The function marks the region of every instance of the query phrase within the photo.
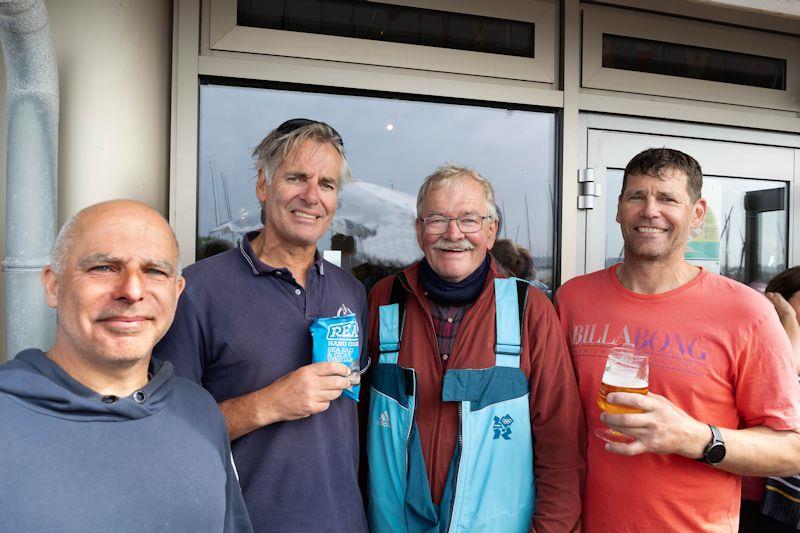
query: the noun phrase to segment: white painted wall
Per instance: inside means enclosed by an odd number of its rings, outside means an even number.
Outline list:
[[[171,60],[172,52],[172,2],[164,0],[46,0],[58,60],[60,92],[58,226],[80,209],[98,201],[116,198],[133,198],[146,202],[166,215],[168,206]],[[5,201],[5,131],[0,127],[0,197]],[[0,346],[4,345],[3,294],[4,279],[0,273]],[[0,248],[5,253],[5,214],[0,219]],[[0,55],[0,101],[4,100],[5,82]],[[4,103],[0,108],[0,123],[4,124]]]

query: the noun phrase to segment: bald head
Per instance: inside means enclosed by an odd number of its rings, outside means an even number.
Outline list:
[[[178,248],[178,243],[173,231],[163,216],[145,203],[133,200],[120,199],[102,202],[84,208],[68,219],[59,232],[55,241],[50,260],[50,266],[57,275],[61,275],[66,267],[69,255],[76,239],[82,233],[98,224],[106,223],[111,220],[129,217],[140,217],[154,222],[157,227],[164,230],[169,236],[174,244],[174,249],[177,266]]]
[[[66,223],[59,234],[53,254],[53,262],[42,270],[42,280],[47,304],[57,311],[56,340],[48,356],[75,379],[96,391],[115,390],[103,394],[125,395],[147,381],[147,370],[152,349],[172,323],[177,302],[185,283],[178,270],[178,248],[173,232],[161,215],[143,203],[126,200],[117,200],[97,204],[80,211]]]

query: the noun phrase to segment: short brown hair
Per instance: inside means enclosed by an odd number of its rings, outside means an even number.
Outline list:
[[[701,197],[703,179],[701,167],[697,161],[689,155],[677,150],[668,148],[651,148],[641,152],[631,159],[624,171],[621,194],[625,191],[628,177],[632,175],[647,175],[662,179],[662,173],[669,168],[684,172],[687,177],[687,191],[694,203]]]
[[[800,266],[795,266],[784,271],[778,274],[770,280],[764,292],[775,292],[780,294],[788,301],[796,292],[800,291]]]

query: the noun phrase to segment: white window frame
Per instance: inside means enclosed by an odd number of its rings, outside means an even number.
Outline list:
[[[582,87],[739,105],[779,110],[796,111],[800,109],[800,38],[763,31],[749,30],[717,24],[601,6],[585,5],[583,11],[583,38]],[[604,33],[783,59],[787,62],[786,91],[746,86],[727,83],[607,68],[602,66],[602,37]]]
[[[208,50],[301,58],[462,74],[552,84],[556,82],[556,2],[543,0],[494,0],[490,2],[476,2],[453,0],[386,0],[385,3],[535,23],[534,48],[536,58],[527,58],[426,46],[344,37],[240,26],[236,25],[237,0],[208,0]]]
[[[424,1],[397,0],[392,3],[502,18],[521,19],[505,15],[522,12],[536,24],[535,60],[491,54],[291,32],[279,32],[291,39],[301,36],[303,40],[317,43],[316,49],[324,49],[326,39],[346,39],[350,50],[360,53],[377,45],[386,50],[386,62],[378,64],[355,62],[342,55],[333,60],[302,56],[297,49],[284,50],[284,56],[274,50],[259,51],[259,41],[268,33],[278,31],[255,28],[241,28],[235,25],[236,0],[173,0],[173,65],[169,217],[181,245],[180,256],[183,265],[195,262],[197,207],[199,79],[204,76],[212,76],[385,92],[539,106],[555,109],[563,108],[564,96],[557,83],[558,34],[557,27],[559,4],[556,0],[499,0],[491,2],[471,2],[467,0],[440,0]],[[506,59],[534,61],[542,75],[534,81],[489,76],[487,72],[496,61],[501,63]],[[438,53],[446,53],[427,70],[398,65],[399,59]],[[449,53],[469,56],[480,75],[456,72],[447,59]]]

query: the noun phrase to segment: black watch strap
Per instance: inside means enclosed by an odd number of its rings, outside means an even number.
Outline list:
[[[711,431],[711,439],[704,449],[703,455],[700,460],[710,465],[717,465],[725,458],[726,450],[723,438],[721,433],[717,427],[709,424],[708,426]]]

